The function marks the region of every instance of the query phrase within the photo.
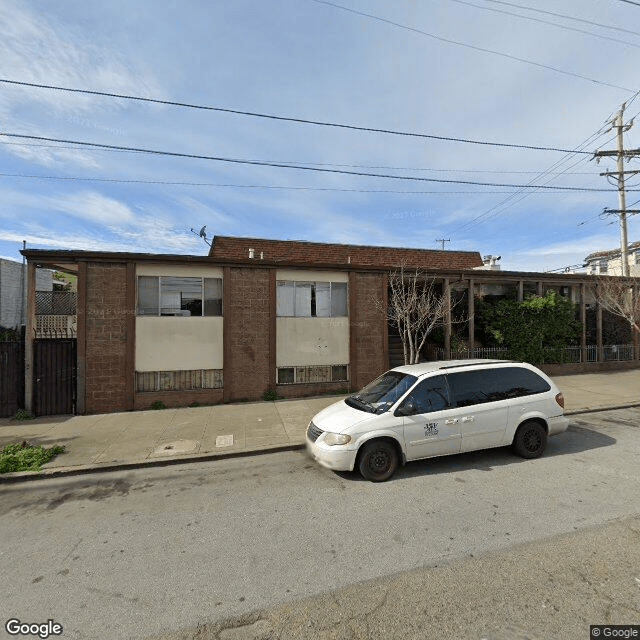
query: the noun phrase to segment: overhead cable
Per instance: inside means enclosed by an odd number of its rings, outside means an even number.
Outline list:
[[[5,79],[0,78],[1,83],[75,93],[108,97],[150,103],[235,114],[318,126],[322,126],[411,137],[489,146],[549,151],[566,153],[570,150],[555,147],[505,143],[412,132],[393,130],[330,122],[313,120],[225,108],[149,98],[108,92],[71,88]]]
[[[7,177],[23,179],[55,180],[66,181],[100,182],[128,184],[139,184],[227,188],[261,189],[310,191],[321,191],[367,193],[422,194],[453,194],[457,195],[474,194],[502,194],[511,193],[511,191],[463,190],[465,191],[421,190],[364,189],[328,187],[295,186],[283,185],[243,184],[184,181],[113,178],[72,176],[59,176],[13,173],[0,173],[0,177]],[[554,191],[548,191],[543,194],[552,195]]]
[[[548,25],[558,28],[571,31],[614,42],[637,48],[640,48],[639,44],[634,43],[616,38],[569,26],[556,23],[551,21],[524,15],[500,9],[480,5],[464,0],[449,0],[453,2],[487,11],[498,13]]]
[[[115,149],[153,155],[177,157],[256,166],[267,166],[277,168],[293,169],[325,173],[403,180],[454,184],[465,184],[481,186],[491,186],[511,188],[526,188],[532,185],[517,185],[505,183],[496,183],[430,178],[415,176],[401,176],[390,174],[382,174],[367,172],[360,172],[290,164],[234,158],[175,152],[160,150],[113,145],[74,140],[53,138],[41,136],[28,135],[5,132],[0,132],[0,136],[15,138],[81,145],[89,147]],[[612,189],[571,187],[547,186],[539,186],[535,188],[543,188],[567,191],[615,191]]]
[[[601,85],[622,90],[630,93],[634,93],[634,89],[595,79],[584,75],[571,72],[552,66],[522,58],[509,54],[443,37],[381,17],[368,13],[357,10],[325,0],[309,0],[312,2],[329,6],[351,13],[381,22],[428,37],[435,40],[449,44],[460,46],[477,51],[502,57],[534,66]]]

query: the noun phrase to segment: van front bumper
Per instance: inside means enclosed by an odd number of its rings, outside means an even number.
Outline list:
[[[347,449],[345,445],[328,446],[321,441],[312,442],[307,436],[306,441],[306,447],[309,454],[321,465],[329,469],[337,471],[352,471],[354,467],[357,453],[357,449]]]

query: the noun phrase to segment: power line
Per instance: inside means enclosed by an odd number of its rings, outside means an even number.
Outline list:
[[[541,68],[577,78],[601,85],[626,91],[633,94],[635,90],[595,79],[584,75],[571,72],[555,67],[536,62],[501,52],[438,36],[434,34],[368,13],[357,10],[325,0],[309,0],[312,2],[329,6],[364,17],[381,22],[431,38],[438,41],[463,47],[489,54],[495,55]]]
[[[632,1],[633,0],[621,0],[619,1],[625,2],[629,4],[636,5],[636,6],[640,6],[640,3]]]
[[[513,170],[509,171],[503,170],[476,169],[440,168],[418,167],[401,167],[385,165],[350,164],[333,162],[321,163],[306,161],[290,161],[268,160],[272,162],[295,165],[302,164],[316,166],[328,166],[354,168],[383,169],[387,170],[408,171],[436,172],[441,173],[468,173],[489,174],[512,175],[529,175],[539,174],[541,171],[521,170]],[[48,144],[43,144],[0,141],[1,145],[31,147],[52,149],[75,150],[80,150],[79,146],[67,146]],[[595,175],[592,171],[576,172],[563,173],[563,175]],[[88,151],[102,151],[124,153],[128,152],[117,149],[95,149],[89,148]]]
[[[569,26],[529,16],[526,16],[505,10],[497,9],[480,5],[464,0],[449,0],[456,3],[484,10],[511,16],[548,25],[567,30],[592,36],[598,38],[607,40],[638,48],[640,48],[640,45],[608,36],[603,35]]]
[[[460,232],[481,221],[485,222],[490,218],[495,217],[507,209],[513,206],[531,194],[522,189],[511,194],[500,202],[481,214],[475,217],[457,229]],[[547,170],[542,172],[535,178],[530,181],[528,187],[535,187],[534,181],[543,178],[561,165],[575,155],[575,153],[570,153],[564,158],[559,160],[552,165]],[[599,137],[606,134],[605,127],[602,127],[576,147],[576,153],[587,145],[592,143]],[[583,158],[568,168],[572,168],[586,159]],[[552,178],[544,185],[545,189],[549,182],[556,178]]]
[[[640,36],[640,33],[638,32],[623,28],[604,24],[563,14],[557,13],[528,6],[505,1],[506,0],[484,0],[487,2],[513,7],[561,18],[595,26],[627,33]]]
[[[226,113],[304,124],[394,135],[438,140],[499,147],[517,148],[568,153],[566,149],[551,147],[484,141],[462,138],[377,128],[305,119],[294,117],[290,117],[218,107],[171,101],[107,92],[71,88],[18,81],[0,78],[1,83],[67,92],[123,99],[135,101]]]
[[[532,185],[517,185],[505,183],[496,183],[430,178],[415,176],[401,176],[390,174],[380,174],[368,172],[360,172],[299,165],[214,156],[210,156],[122,146],[81,141],[11,133],[7,132],[0,132],[0,136],[33,140],[37,140],[67,144],[73,144],[99,148],[115,149],[155,155],[207,160],[236,164],[293,169],[317,172],[380,178],[416,181],[455,184],[466,184],[480,186],[492,186],[510,188],[526,188]],[[610,189],[550,186],[540,186],[536,188],[545,188],[566,191],[613,191]]]
[[[57,176],[13,173],[0,173],[0,177],[7,177],[23,179],[55,180],[66,181],[98,182],[131,184],[139,184],[206,187],[287,190],[310,191],[321,191],[367,193],[422,194],[438,194],[455,195],[478,194],[502,194],[511,193],[511,191],[466,190],[462,191],[424,190],[361,189],[329,187],[291,186],[287,185],[263,185],[199,182],[189,181],[153,180],[68,176]],[[543,195],[554,195],[554,191],[546,191]]]

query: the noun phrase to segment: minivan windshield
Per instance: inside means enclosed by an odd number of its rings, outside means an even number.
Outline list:
[[[358,393],[345,399],[345,402],[350,406],[357,409],[374,413],[382,413],[388,410],[416,381],[418,377],[396,371],[389,371],[367,385]]]

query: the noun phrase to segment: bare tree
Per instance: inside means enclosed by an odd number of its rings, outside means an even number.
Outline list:
[[[438,326],[443,325],[451,309],[451,300],[449,295],[437,293],[435,279],[418,269],[407,271],[402,264],[397,270],[389,274],[389,297],[386,308],[382,300],[374,299],[374,304],[384,312],[389,322],[397,328],[403,344],[404,364],[413,364],[418,362],[420,353],[430,333]]]
[[[626,280],[612,276],[604,276],[597,279],[597,284],[591,287],[591,291],[594,297],[601,306],[611,313],[627,320],[636,331],[640,331],[640,291]]]

